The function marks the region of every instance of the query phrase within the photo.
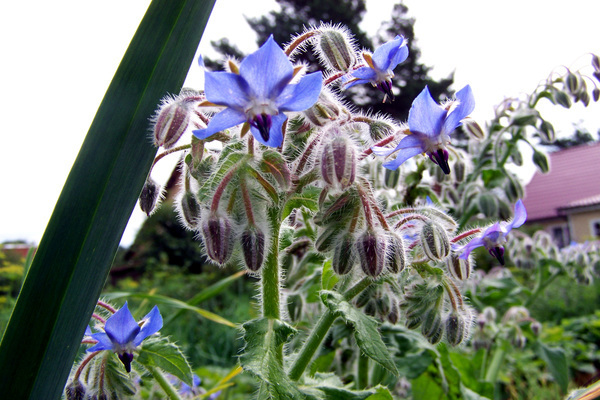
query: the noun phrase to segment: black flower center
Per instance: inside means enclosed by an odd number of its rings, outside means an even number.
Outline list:
[[[270,130],[272,123],[271,115],[263,113],[255,116],[250,124],[258,130],[261,136],[265,142],[268,142],[270,135]]]

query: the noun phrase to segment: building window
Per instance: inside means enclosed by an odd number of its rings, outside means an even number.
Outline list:
[[[592,220],[591,223],[591,235],[595,237],[596,238],[600,238],[600,220]]]
[[[559,248],[565,247],[570,242],[569,233],[569,232],[566,226],[555,226],[551,228],[552,236],[555,243]]]

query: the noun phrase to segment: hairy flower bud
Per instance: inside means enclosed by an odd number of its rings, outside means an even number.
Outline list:
[[[179,204],[179,211],[182,223],[186,227],[191,230],[197,229],[200,218],[201,209],[195,194],[189,191],[185,191],[181,197]]]
[[[453,168],[455,180],[460,183],[464,180],[466,172],[466,165],[462,158],[458,158],[458,159],[455,163]]]
[[[462,259],[458,257],[458,254],[453,254],[446,261],[447,268],[451,276],[456,279],[460,281],[466,281],[470,277],[471,271],[471,265],[469,259]]]
[[[464,129],[466,130],[468,134],[477,139],[483,139],[485,136],[484,132],[480,125],[475,121],[469,118],[467,118],[462,121]]]
[[[533,161],[534,163],[542,173],[547,173],[549,170],[549,165],[547,156],[543,153],[539,151],[535,150],[533,156]]]
[[[340,239],[338,243],[335,247],[332,259],[332,267],[336,274],[340,275],[344,275],[350,272],[356,260],[356,256],[353,248],[354,240],[351,234],[346,234]]]
[[[387,316],[387,320],[392,324],[396,324],[398,322],[400,314],[398,303],[395,299],[392,299],[390,307],[390,311]]]
[[[538,130],[540,134],[544,141],[549,142],[553,142],[555,139],[555,131],[553,125],[549,122],[545,120],[542,120],[540,124],[539,130]]]
[[[370,230],[366,230],[358,239],[355,244],[357,252],[359,257],[360,263],[364,273],[372,277],[376,277],[381,274],[385,262],[386,244],[382,234],[378,234]]]
[[[343,72],[347,72],[352,68],[356,61],[355,51],[352,45],[347,33],[344,29],[336,28],[323,29],[316,45],[320,60],[324,63],[326,67],[334,71]]]
[[[264,258],[265,236],[261,230],[254,226],[248,226],[241,235],[241,241],[244,258],[247,267],[254,272],[258,271],[262,265]]]
[[[310,123],[318,127],[322,127],[338,118],[342,111],[342,107],[339,101],[328,91],[324,89],[321,93],[316,103],[311,107],[302,112]]]
[[[451,247],[449,238],[444,228],[437,223],[432,221],[425,223],[420,233],[421,241],[421,245],[426,256],[432,260],[441,260],[448,256]]]
[[[384,178],[384,185],[388,188],[389,188],[393,189],[397,187],[399,181],[400,173],[400,169],[391,170],[386,168],[384,172],[385,173]]]
[[[334,137],[324,144],[321,156],[321,173],[324,181],[329,185],[335,188],[343,190],[353,184],[356,176],[356,151],[354,145],[350,139],[343,135],[334,133]]]
[[[78,380],[75,380],[68,384],[65,390],[65,396],[66,400],[82,400],[85,398],[86,390],[85,386]]]
[[[443,328],[441,316],[439,310],[436,308],[432,308],[425,315],[422,322],[421,327],[421,333],[427,338],[429,342],[433,344],[437,344],[442,338],[443,332]]]
[[[221,265],[228,261],[232,252],[233,238],[232,227],[230,219],[227,217],[215,215],[210,215],[202,224],[202,231],[207,254],[212,260]]]
[[[327,226],[319,232],[315,242],[315,249],[318,251],[323,253],[329,251],[332,247],[337,236],[339,232],[339,228],[337,225]]]
[[[190,124],[190,111],[185,101],[177,101],[171,102],[169,101],[162,105],[154,124],[154,144],[158,147],[162,146],[166,149],[173,147],[185,132]]]
[[[386,264],[390,272],[396,274],[404,270],[406,263],[406,255],[404,250],[404,246],[402,238],[398,235],[394,233],[390,233],[388,240],[388,255]]]
[[[478,196],[478,203],[479,209],[485,216],[489,217],[493,217],[497,215],[498,209],[498,202],[495,196],[487,193],[483,193]]]
[[[140,194],[139,201],[140,207],[144,213],[148,216],[152,214],[155,209],[161,198],[161,187],[151,178],[149,176],[144,185]]]

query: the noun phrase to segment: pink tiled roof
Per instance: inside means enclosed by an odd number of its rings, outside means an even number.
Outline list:
[[[600,195],[600,142],[595,144],[578,146],[549,154],[550,172],[546,174],[536,173],[531,181],[526,187],[523,201],[527,211],[529,221],[558,217],[558,208],[572,207],[577,204],[586,202]]]

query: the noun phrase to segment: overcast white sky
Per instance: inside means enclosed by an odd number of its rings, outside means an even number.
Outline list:
[[[105,0],[101,2],[74,0],[43,1],[31,0],[26,2],[8,1],[0,3],[0,36],[2,40],[2,59],[0,111],[2,142],[0,149],[0,174],[2,193],[0,200],[0,241],[22,239],[35,243],[39,242],[65,180],[104,93],[148,5],[149,0]],[[496,1],[474,0],[405,0],[416,21],[415,29],[423,63],[434,66],[433,75],[442,78],[455,70],[455,90],[471,83],[477,102],[474,117],[483,123],[492,116],[492,107],[504,98],[529,92],[557,66],[564,65],[577,68],[589,63],[589,52],[600,54],[600,36],[597,29],[600,2],[585,0],[572,0],[568,3],[557,0],[510,0]],[[255,50],[255,38],[242,17],[260,15],[277,6],[274,0],[217,0],[200,48],[202,54],[210,50],[209,41],[226,36],[245,51]],[[567,113],[558,108],[543,107],[542,111],[566,134],[571,133],[571,124],[585,119],[585,125],[594,135],[600,127],[600,107],[596,103],[590,110]],[[367,0],[368,13],[363,27],[373,34],[381,21],[387,20],[395,0]],[[130,244],[143,216],[137,207],[122,243]],[[166,162],[156,175],[158,179],[168,176],[170,165]],[[192,74],[186,85],[194,85],[199,75]]]

